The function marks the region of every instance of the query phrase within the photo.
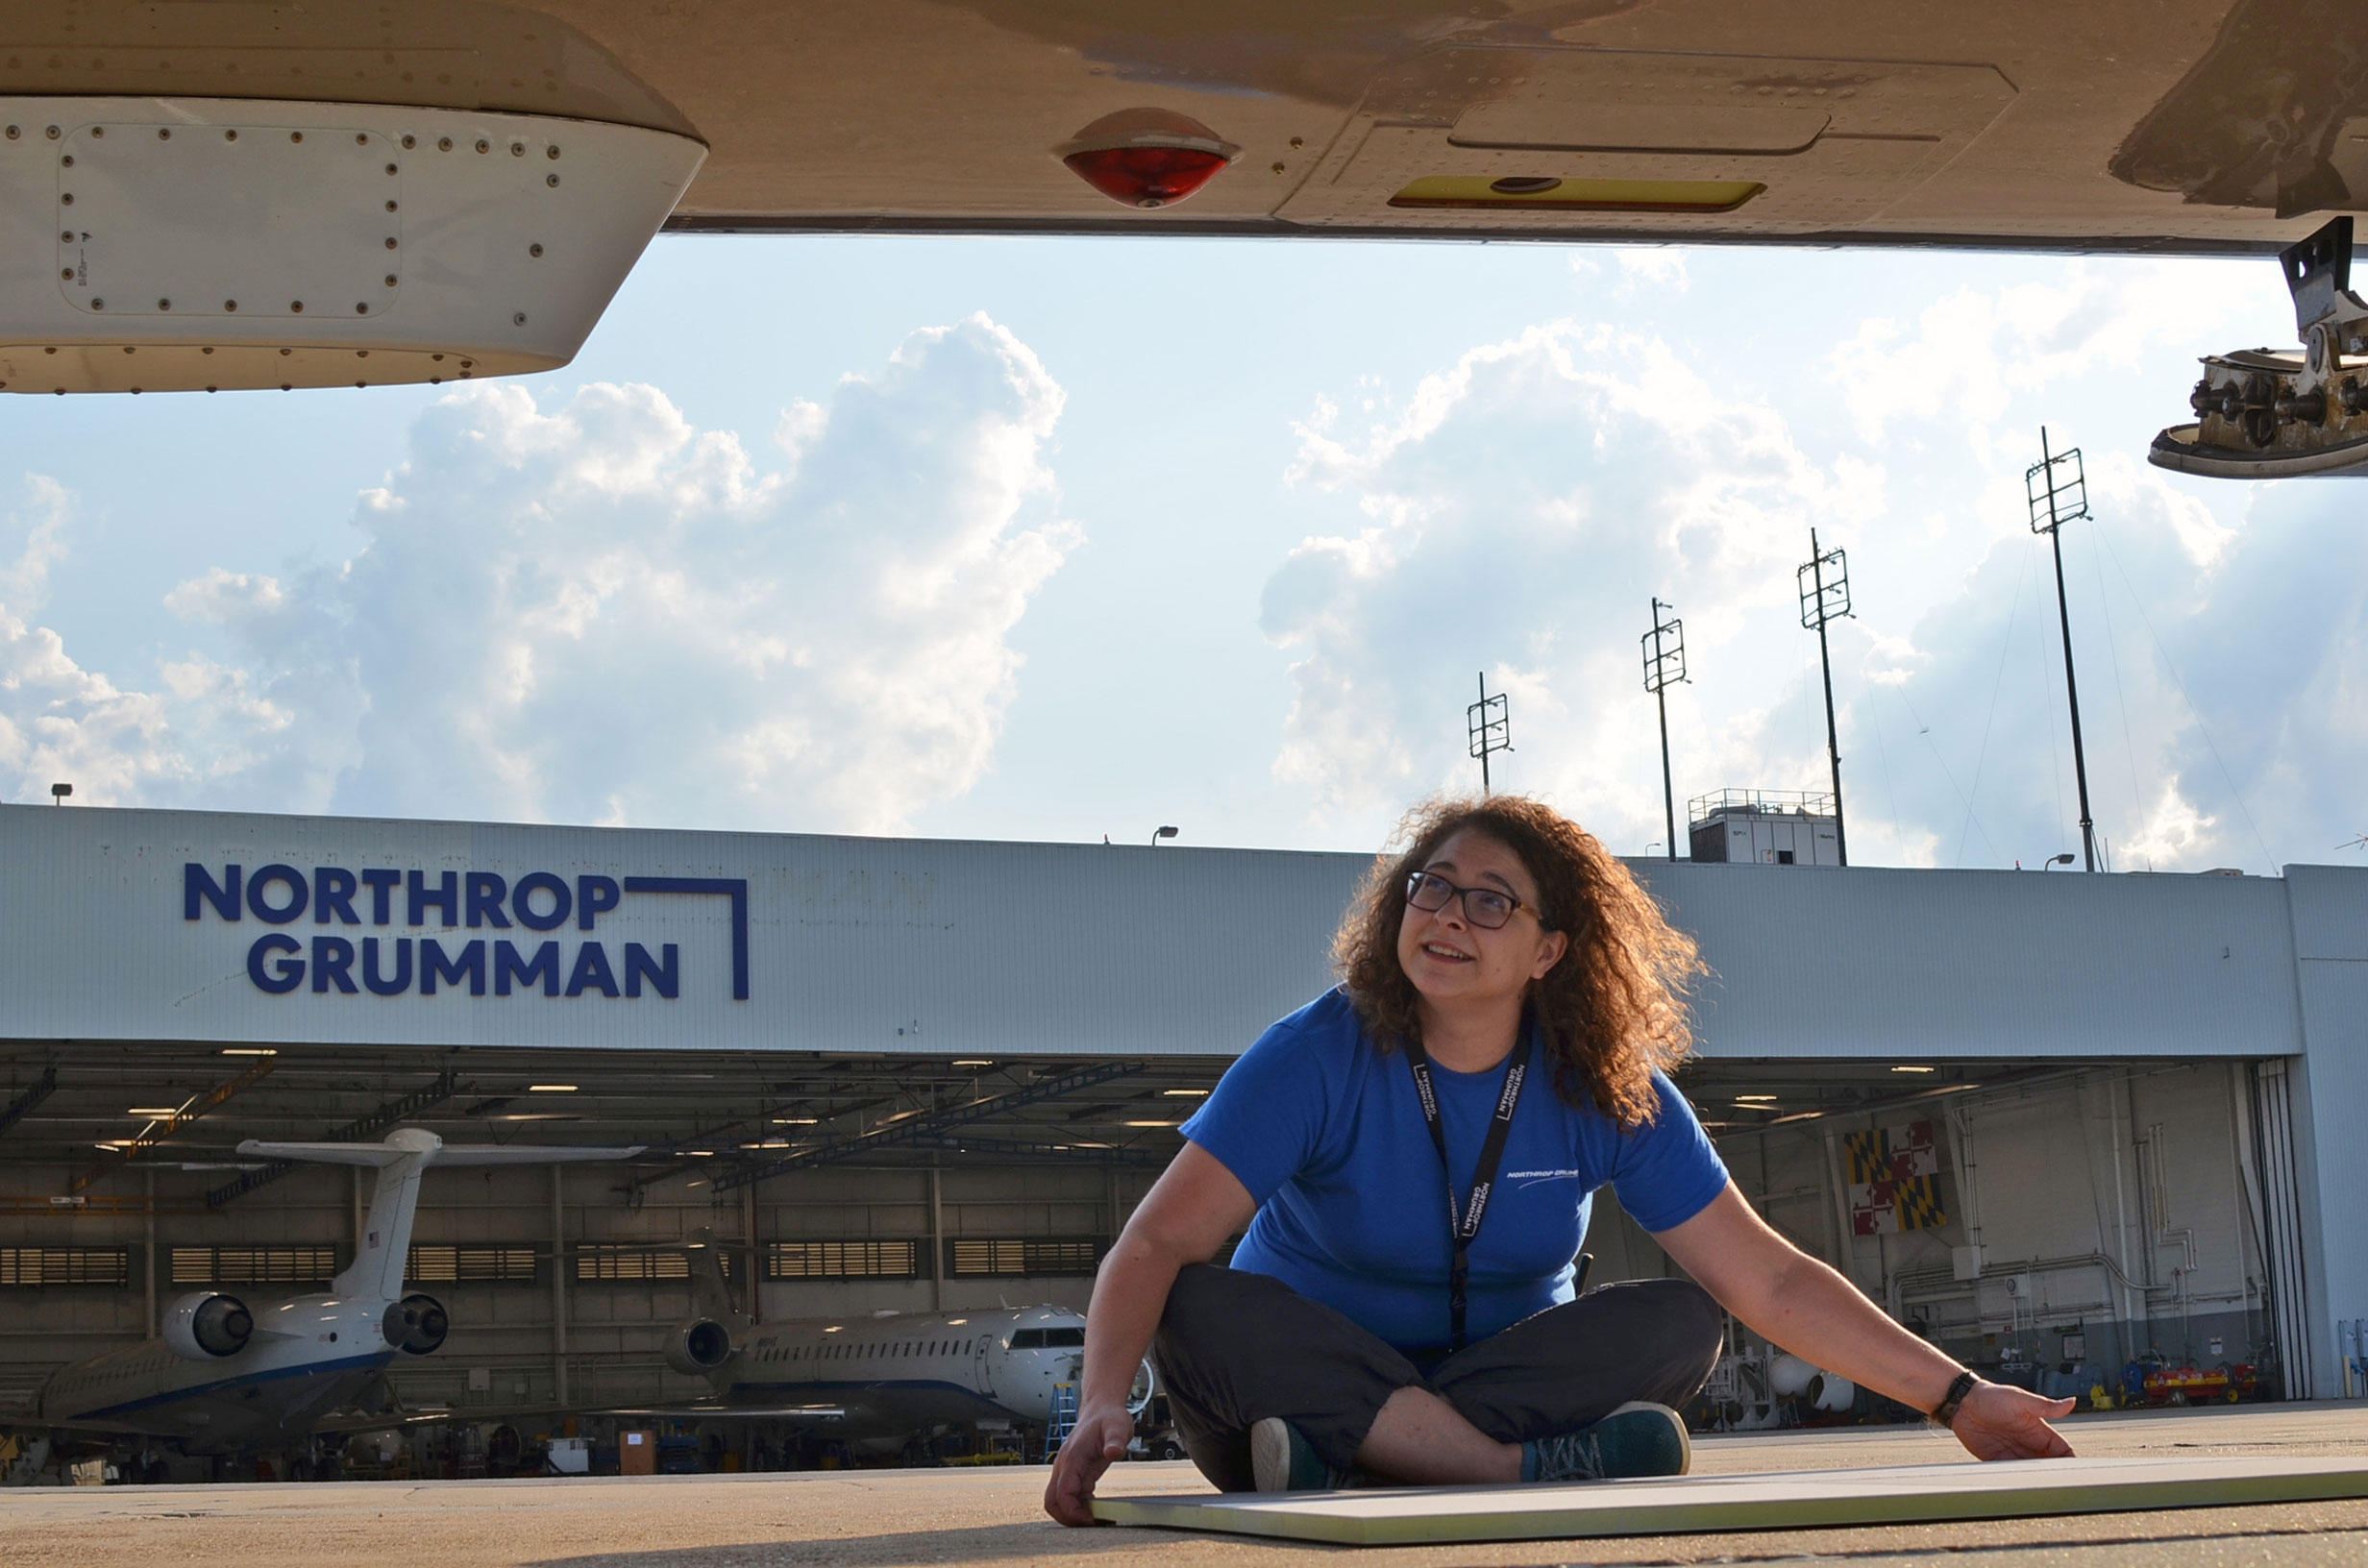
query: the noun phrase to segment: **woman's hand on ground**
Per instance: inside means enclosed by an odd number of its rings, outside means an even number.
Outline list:
[[[1110,1465],[1122,1458],[1134,1433],[1134,1419],[1123,1409],[1088,1409],[1081,1411],[1075,1426],[1056,1455],[1044,1501],[1046,1511],[1056,1521],[1069,1526],[1084,1526],[1098,1523],[1089,1510],[1096,1483]]]
[[[2071,1446],[2047,1422],[2069,1415],[2076,1406],[2072,1399],[2050,1400],[2012,1385],[1981,1382],[1964,1397],[1950,1429],[1968,1452],[1981,1460],[2073,1457]]]

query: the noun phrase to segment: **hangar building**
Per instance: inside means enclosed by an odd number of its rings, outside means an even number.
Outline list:
[[[679,1399],[704,1388],[665,1371],[659,1338],[689,1311],[685,1238],[711,1227],[756,1280],[761,1317],[1084,1300],[1098,1257],[1177,1145],[1176,1125],[1263,1026],[1326,987],[1328,940],[1369,857],[1300,852],[899,840],[0,806],[0,1409],[57,1366],[150,1334],[160,1302],[201,1284],[314,1286],[351,1254],[361,1211],[354,1171],[242,1164],[240,1139],[371,1138],[399,1122],[460,1140],[648,1144],[629,1164],[432,1172],[409,1269],[453,1310],[451,1341],[399,1376],[408,1405]],[[1702,1054],[1682,1079],[1745,1193],[1782,1231],[1965,1360],[2037,1375],[2141,1359],[2260,1364],[2267,1391],[2326,1398],[2345,1391],[2338,1338],[2368,1315],[2368,1238],[2351,1216],[2368,1184],[2368,870],[2293,866],[2282,877],[2049,874],[1648,862],[1635,866],[1714,968],[1696,1015]],[[1604,1194],[1590,1240],[1599,1282],[1670,1266]]]

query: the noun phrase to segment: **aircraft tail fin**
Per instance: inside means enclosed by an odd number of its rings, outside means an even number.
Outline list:
[[[691,1233],[687,1242],[691,1255],[693,1308],[699,1315],[727,1322],[743,1321],[753,1315],[737,1308],[726,1272],[726,1245],[718,1240],[712,1229],[703,1227]],[[752,1293],[753,1278],[743,1284]],[[751,1270],[753,1274],[754,1260],[752,1254]]]
[[[390,1299],[401,1296],[422,1172],[430,1164],[516,1164],[623,1159],[639,1152],[642,1146],[447,1145],[436,1135],[416,1128],[398,1128],[381,1143],[241,1141],[237,1151],[246,1156],[376,1167],[377,1183],[353,1262],[335,1278],[332,1288],[340,1295]]]

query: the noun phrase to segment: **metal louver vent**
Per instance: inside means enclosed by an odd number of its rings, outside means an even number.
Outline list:
[[[129,1250],[119,1248],[33,1247],[0,1247],[0,1286],[33,1286],[81,1285],[124,1286],[129,1284]]]

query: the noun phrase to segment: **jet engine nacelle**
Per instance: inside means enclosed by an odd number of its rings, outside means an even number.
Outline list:
[[[163,1338],[178,1356],[200,1362],[234,1356],[248,1344],[255,1327],[252,1314],[240,1299],[210,1290],[186,1294],[171,1304],[164,1316]]]
[[[449,1314],[437,1300],[425,1294],[412,1294],[391,1305],[382,1318],[382,1330],[387,1343],[412,1355],[427,1355],[440,1347],[449,1334]]]
[[[702,1375],[722,1366],[731,1354],[733,1346],[729,1330],[724,1325],[711,1319],[699,1319],[679,1326],[671,1333],[665,1345],[665,1361],[674,1371],[687,1375]]]

